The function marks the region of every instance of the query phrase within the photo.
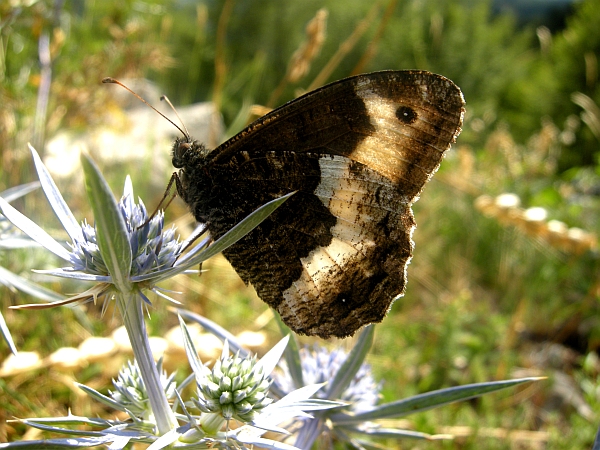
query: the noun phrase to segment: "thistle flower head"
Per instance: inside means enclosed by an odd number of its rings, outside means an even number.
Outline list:
[[[132,252],[132,262],[130,270],[130,276],[137,276],[173,266],[181,249],[181,243],[173,227],[164,230],[164,212],[158,211],[154,216],[149,218],[144,204],[140,198],[138,204],[133,201],[133,194],[129,178],[128,177],[123,196],[117,205],[123,218]],[[96,228],[84,221],[81,226],[81,235],[73,240],[69,245],[71,249],[70,256],[73,271],[79,271],[104,276],[110,275],[104,261],[98,245]]]
[[[305,347],[300,350],[300,357],[304,382],[308,384],[315,384],[327,382],[335,379],[336,375],[348,357],[347,353],[340,349],[330,350],[315,344],[312,349]],[[349,404],[346,408],[356,413],[372,409],[378,402],[380,398],[381,384],[375,381],[369,364],[363,362],[346,389],[342,391],[338,399]],[[289,392],[294,389],[293,382],[286,364],[281,364],[281,372],[273,372],[273,383],[283,392]],[[315,395],[320,398],[327,398],[328,390],[322,390]]]
[[[113,380],[114,391],[109,391],[109,396],[120,405],[120,409],[129,413],[132,417],[148,419],[152,417],[152,411],[148,393],[143,381],[141,372],[137,363],[129,360],[121,369],[116,380]],[[175,397],[175,389],[174,374],[168,376],[161,368],[162,365],[160,361],[157,368],[160,375],[160,382],[168,399]]]
[[[240,358],[237,353],[235,356],[226,355],[217,360],[212,369],[206,370],[204,375],[198,382],[198,398],[193,401],[201,412],[208,413],[220,414],[224,419],[229,420],[233,418],[242,422],[250,422],[263,409],[273,401],[268,396],[271,383],[261,364],[257,364],[256,357]]]

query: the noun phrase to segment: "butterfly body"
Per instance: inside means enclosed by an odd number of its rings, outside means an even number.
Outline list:
[[[462,94],[454,84],[441,76],[416,72],[378,72],[341,80],[305,95],[269,113],[217,148],[210,151],[188,137],[178,139],[173,148],[173,165],[179,169],[179,193],[197,220],[206,224],[212,236],[218,238],[263,204],[291,192],[297,192],[260,225],[223,253],[244,281],[253,285],[261,299],[278,311],[286,324],[300,334],[343,337],[351,335],[364,324],[382,321],[395,298],[403,294],[406,282],[406,267],[412,255],[413,245],[411,237],[415,226],[411,205],[418,197],[423,186],[437,169],[444,154],[459,133],[464,111]]]

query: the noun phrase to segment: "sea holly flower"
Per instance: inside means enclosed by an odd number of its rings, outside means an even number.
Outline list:
[[[124,322],[154,415],[157,434],[162,435],[177,427],[176,415],[171,411],[151,352],[144,321],[144,306],[151,303],[143,292],[150,289],[162,296],[156,284],[161,281],[188,270],[236,242],[260,223],[289,196],[277,199],[261,207],[214,243],[207,237],[192,247],[193,242],[180,244],[173,231],[163,229],[163,216],[161,212],[149,218],[142,203],[134,204],[131,180],[127,179],[122,200],[117,204],[106,182],[93,162],[87,155],[81,154],[87,194],[95,215],[95,224],[93,228],[85,222],[80,226],[67,205],[36,151],[30,147],[41,186],[55,214],[71,239],[70,250],[55,240],[39,226],[19,212],[0,197],[0,212],[11,222],[38,243],[68,263],[70,266],[42,272],[51,275],[97,283],[86,291],[64,300],[38,305],[26,305],[32,309],[94,300],[102,296],[115,300]]]
[[[144,383],[140,368],[135,361],[129,361],[120,369],[117,379],[113,380],[114,390],[109,390],[108,395],[104,395],[94,389],[78,383],[76,385],[97,401],[113,409],[127,413],[133,421],[135,428],[145,430],[151,435],[154,428],[154,421],[149,394]],[[162,359],[157,362],[157,370],[160,375],[160,382],[163,390],[170,401],[176,399],[177,395],[176,390],[175,373],[168,375],[162,368]]]
[[[221,358],[216,362],[211,370],[206,369],[198,382],[198,398],[194,400],[196,407],[202,412],[222,415],[225,420],[235,419],[242,422],[249,422],[258,415],[260,411],[270,404],[273,400],[267,396],[271,382],[264,373],[262,364],[258,364],[255,357],[240,358],[239,353],[234,356],[229,356],[229,347],[226,340]]]
[[[336,349],[330,350],[316,343],[312,348],[304,347],[299,350],[299,354],[302,366],[302,374],[304,383],[310,384],[323,383],[334,380],[340,369],[348,357],[348,353],[342,349]],[[357,413],[372,409],[381,399],[382,382],[376,382],[369,364],[363,363],[354,375],[346,389],[343,390],[339,396],[339,400],[346,403],[345,410]],[[287,364],[281,364],[281,371],[274,373],[274,381],[277,388],[282,392],[289,392],[294,389],[294,381],[289,371]],[[328,390],[322,390],[317,394],[317,398],[326,398]]]
[[[109,391],[109,395],[113,402],[118,405],[118,409],[129,413],[131,417],[142,418],[149,418],[152,414],[147,391],[143,383],[140,370],[137,364],[133,361],[128,361],[125,366],[121,369],[116,380],[113,380],[114,391]],[[157,364],[157,370],[160,372],[161,384],[167,396],[170,400],[175,398],[175,390],[174,373],[169,376],[162,369],[162,362],[160,359]]]
[[[196,407],[201,413],[196,425],[187,429],[183,427],[160,439],[155,444],[171,444],[177,441],[198,445],[205,444],[219,448],[246,448],[252,446],[263,448],[292,449],[297,448],[290,445],[262,437],[267,431],[288,434],[279,424],[300,417],[312,417],[306,412],[335,408],[344,405],[340,402],[310,398],[325,384],[313,384],[291,392],[276,402],[268,396],[271,383],[270,374],[276,366],[290,338],[285,337],[259,360],[255,356],[239,351],[234,355],[230,355],[228,341],[225,341],[221,356],[211,370],[201,363],[185,323],[180,319],[186,353],[197,384],[197,396],[190,405]],[[233,420],[242,424],[237,428],[230,428]]]

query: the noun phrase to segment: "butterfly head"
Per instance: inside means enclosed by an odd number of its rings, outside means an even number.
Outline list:
[[[182,169],[184,170],[193,166],[196,166],[200,161],[205,159],[208,153],[204,145],[193,139],[188,135],[183,135],[185,136],[176,139],[172,148],[172,163],[175,168]]]

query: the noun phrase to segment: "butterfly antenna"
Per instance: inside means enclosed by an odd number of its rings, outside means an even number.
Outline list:
[[[153,110],[168,121],[180,131],[184,136],[184,137],[189,138],[190,136],[186,127],[184,126],[185,131],[166,116],[141,97],[141,96],[119,81],[111,77],[107,77],[102,79],[102,83],[109,83],[116,84],[122,87],[128,91]],[[182,120],[176,112],[175,112],[180,121]],[[173,106],[169,103],[174,110]]]
[[[165,101],[171,108],[179,120],[185,131],[185,135],[189,136],[189,134],[188,130],[183,121],[179,115],[177,111],[166,95],[164,95],[160,97],[160,101]]]

